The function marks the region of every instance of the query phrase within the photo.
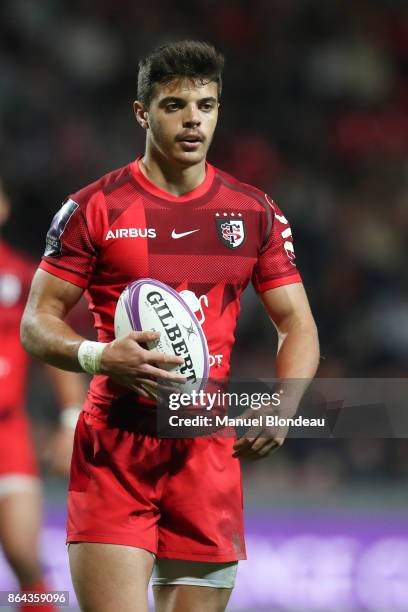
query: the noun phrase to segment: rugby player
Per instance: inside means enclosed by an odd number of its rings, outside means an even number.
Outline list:
[[[28,416],[25,409],[28,357],[20,343],[20,323],[35,267],[30,259],[14,248],[1,237],[0,242],[0,543],[4,554],[19,583],[20,590],[45,594],[48,588],[44,581],[44,574],[38,550],[42,510],[42,500],[41,487]],[[54,470],[64,476],[68,474],[72,451],[74,427],[84,395],[84,387],[78,375],[47,367],[46,372],[50,380],[58,403],[61,408],[61,425],[49,441],[47,450],[48,460]],[[0,181],[0,228],[4,226],[11,211],[10,201]],[[53,605],[36,606],[36,610],[54,610]],[[31,606],[22,603],[21,610],[33,610]]]
[[[27,350],[50,364],[70,371],[86,370],[94,375],[76,430],[68,500],[68,539],[72,579],[82,610],[97,612],[148,612],[147,585],[152,574],[157,612],[218,612],[225,609],[234,584],[237,562],[245,557],[240,459],[264,457],[283,444],[283,435],[234,438],[204,437],[185,439],[159,439],[152,425],[153,403],[150,398],[160,379],[177,384],[184,378],[162,367],[183,362],[180,358],[143,349],[143,342],[157,338],[157,334],[139,331],[114,340],[113,317],[118,298],[127,284],[144,277],[156,278],[179,291],[191,291],[200,307],[200,321],[213,356],[212,377],[227,379],[241,292],[252,282],[278,332],[279,342],[275,368],[279,379],[311,379],[316,371],[319,353],[316,327],[295,261],[291,229],[280,208],[262,190],[243,183],[205,161],[217,123],[222,87],[223,58],[211,45],[198,41],[182,41],[163,45],[140,62],[137,99],[134,103],[135,118],[146,134],[145,154],[67,197],[48,230],[44,257],[34,278],[22,325],[22,340]],[[98,342],[91,343],[64,322],[64,318],[85,291],[98,333]],[[245,74],[236,89],[250,86],[250,76]]]

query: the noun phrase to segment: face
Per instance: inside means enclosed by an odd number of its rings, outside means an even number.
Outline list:
[[[217,85],[214,81],[204,85],[196,81],[178,79],[166,84],[156,84],[154,95],[147,110],[141,102],[135,102],[135,111],[138,122],[147,130],[147,150],[154,151],[169,162],[185,167],[197,164],[204,160],[212,140],[218,117],[218,96]]]

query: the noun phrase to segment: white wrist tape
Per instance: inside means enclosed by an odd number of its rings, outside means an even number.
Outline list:
[[[81,412],[81,408],[77,406],[69,406],[65,408],[60,412],[60,422],[63,427],[67,429],[75,429],[77,422],[79,416]]]
[[[102,353],[107,343],[103,343],[91,341],[87,341],[82,342],[79,348],[78,353],[78,360],[81,366],[84,371],[90,374],[96,374],[100,373]]]

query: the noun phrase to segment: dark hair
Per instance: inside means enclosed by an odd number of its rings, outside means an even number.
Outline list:
[[[178,77],[199,80],[204,84],[212,81],[217,83],[218,89],[218,97],[221,97],[222,83],[222,72],[224,64],[224,57],[211,45],[205,42],[189,40],[182,40],[161,45],[145,58],[139,62],[138,87],[138,99],[148,107],[153,96],[155,83],[167,83]]]

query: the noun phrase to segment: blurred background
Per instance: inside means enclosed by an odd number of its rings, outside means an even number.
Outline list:
[[[406,0],[360,0],[350,3],[337,0],[201,0],[190,1],[72,0],[2,0],[0,7],[0,172],[13,202],[13,216],[1,236],[36,259],[40,259],[49,222],[65,196],[143,152],[144,135],[133,119],[131,103],[136,96],[137,60],[159,43],[182,38],[200,38],[212,43],[227,56],[219,128],[208,160],[242,180],[264,189],[277,201],[292,225],[298,262],[319,329],[322,355],[320,377],[406,377],[408,361],[408,278],[406,272],[408,230],[408,7]],[[260,463],[245,466],[249,563],[241,563],[238,585],[230,606],[234,610],[408,610],[408,445],[405,439],[308,440],[289,440],[277,454]],[[233,368],[235,377],[272,377],[276,336],[253,291],[248,289],[243,298]],[[65,483],[44,471],[47,506],[43,540],[44,562],[54,588],[70,588],[63,542]],[[39,447],[55,425],[58,416],[54,399],[44,387],[40,366],[33,365],[28,403]],[[0,588],[5,589],[14,580],[0,558]]]

